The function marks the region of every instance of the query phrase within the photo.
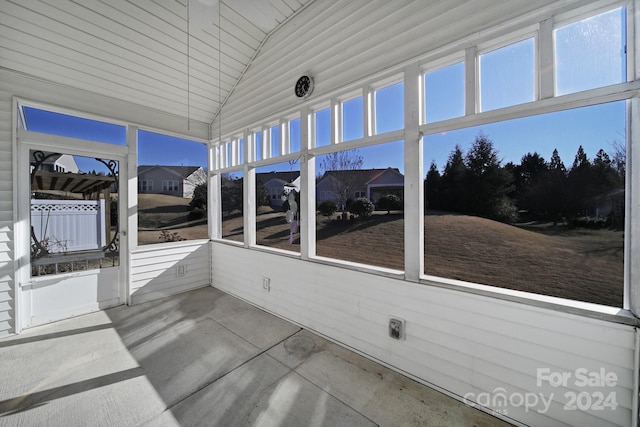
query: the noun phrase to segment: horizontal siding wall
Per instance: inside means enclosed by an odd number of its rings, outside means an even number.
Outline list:
[[[198,241],[169,244],[152,245],[132,251],[131,258],[131,303],[136,304],[164,297],[186,291],[210,285],[210,247],[208,241]],[[178,276],[178,269],[184,269],[184,276]]]
[[[270,37],[224,106],[222,116],[222,134],[239,131],[258,122],[290,110],[302,102],[294,96],[293,86],[300,75],[308,73],[314,77],[314,93],[304,102],[313,106],[314,100],[324,100],[331,92],[419,56],[426,55],[446,45],[461,54],[469,41],[453,46],[454,42],[475,34],[490,38],[492,26],[511,21],[514,30],[540,22],[552,12],[562,11],[587,3],[579,0],[552,1],[548,0],[531,2],[526,0],[497,1],[493,0],[389,1],[356,0],[352,1],[323,1],[314,2]],[[219,123],[215,123],[213,135],[217,135]]]
[[[15,324],[14,263],[13,228],[13,194],[12,127],[12,97],[11,88],[0,79],[0,338],[14,332]]]
[[[508,406],[507,417],[531,425],[558,426],[580,425],[589,426],[627,426],[631,424],[633,395],[635,332],[633,327],[442,288],[422,285],[265,252],[214,242],[212,246],[212,281],[214,286],[348,346],[420,380],[437,386],[460,398],[486,395],[502,388],[507,395],[534,393],[554,398],[546,413],[539,413],[534,408]],[[549,368],[551,372],[570,372],[575,378],[575,369],[584,368],[589,372],[598,372],[602,369],[617,376],[616,386],[598,390],[615,393],[618,405],[616,410],[592,411],[564,411],[565,393],[591,392],[596,390],[575,386],[573,379],[564,387],[536,386],[537,368]],[[398,317],[406,320],[406,340],[397,342],[386,335],[389,317]],[[262,277],[270,277],[271,288],[269,293],[262,289]],[[497,405],[496,411],[506,409]]]

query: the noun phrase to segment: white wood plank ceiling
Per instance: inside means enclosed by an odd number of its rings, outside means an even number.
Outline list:
[[[0,0],[0,68],[116,98],[179,116],[189,120],[210,123],[270,35],[313,0]]]

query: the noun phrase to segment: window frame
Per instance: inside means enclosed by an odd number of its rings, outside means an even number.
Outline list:
[[[581,7],[551,16],[541,16],[539,21],[514,30],[514,22],[508,22],[484,33],[467,37],[407,62],[394,66],[379,74],[366,77],[310,101],[305,101],[283,113],[282,117],[301,115],[301,175],[303,186],[313,196],[313,200],[306,200],[301,209],[315,204],[315,190],[313,177],[315,172],[315,156],[345,149],[342,145],[341,101],[351,99],[357,93],[363,95],[363,138],[344,142],[350,148],[357,148],[404,139],[405,135],[416,135],[422,146],[422,136],[429,134],[603,103],[623,100],[627,101],[627,154],[630,159],[637,159],[634,164],[640,166],[640,153],[631,151],[631,128],[640,127],[640,119],[632,120],[632,111],[640,117],[640,98],[635,96],[640,88],[640,74],[635,71],[636,53],[631,2],[618,0]],[[627,82],[558,97],[553,93],[554,78],[550,79],[552,91],[549,94],[549,79],[539,71],[546,66],[555,67],[553,57],[553,39],[551,35],[555,26],[587,18],[620,7],[626,7],[627,61]],[[630,182],[639,173],[637,166],[627,174],[627,191],[625,239],[625,262],[624,303],[622,309],[615,307],[598,307],[575,300],[563,299],[489,286],[460,283],[445,278],[424,276],[424,269],[411,264],[411,270],[399,275],[374,266],[355,265],[337,260],[328,260],[315,257],[315,237],[301,242],[301,260],[327,264],[415,282],[425,285],[436,286],[572,312],[579,312],[592,317],[605,318],[621,322],[629,322],[632,292],[636,306],[640,306],[640,289],[631,291],[631,278],[640,278],[640,267],[632,271],[630,234],[633,222],[638,223],[636,235],[640,235],[640,213],[631,210]],[[479,59],[480,55],[532,37],[534,45],[534,101],[482,112],[479,108]],[[461,61],[465,64],[465,112],[463,116],[425,124],[423,74]],[[385,86],[384,81],[391,76],[401,74],[405,87],[405,124],[402,130],[380,135],[371,134],[375,103],[369,99],[376,85]],[[411,181],[405,180],[405,189],[409,184],[418,185],[423,192],[424,167],[413,164],[414,151],[409,152],[410,141],[405,140],[405,179],[412,173]],[[318,146],[316,114],[328,107],[331,115],[331,140],[328,145]],[[408,249],[405,242],[405,258],[408,250],[424,253],[424,243],[417,247],[415,240]],[[245,170],[269,163],[263,160],[245,163]],[[315,221],[309,216],[307,224],[311,234],[315,234]],[[421,218],[422,210],[418,207],[407,220]],[[417,118],[410,117],[409,107],[420,110]],[[250,126],[265,126],[268,120]],[[283,161],[287,156],[270,160]],[[405,211],[408,202],[405,197]],[[414,176],[418,171],[422,176]]]

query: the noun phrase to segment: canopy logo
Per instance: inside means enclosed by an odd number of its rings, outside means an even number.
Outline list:
[[[517,391],[509,393],[504,387],[497,387],[492,391],[478,393],[470,392],[463,396],[465,404],[472,406],[478,405],[491,409],[496,414],[507,415],[510,408],[524,408],[525,412],[534,411],[543,414],[549,410],[552,404],[561,405],[564,410],[596,411],[615,410],[618,405],[616,392],[609,390],[617,385],[618,377],[616,373],[608,371],[603,367],[596,371],[591,371],[585,368],[578,368],[573,371],[555,371],[550,368],[538,368],[536,372],[536,386],[546,390],[534,392],[530,391],[525,392]]]

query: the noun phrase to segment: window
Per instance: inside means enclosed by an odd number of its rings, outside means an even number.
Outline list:
[[[315,147],[319,147],[329,145],[331,142],[331,127],[330,112],[330,108],[327,107],[314,113],[315,131]]]
[[[404,270],[404,225],[403,202],[404,186],[403,163],[403,141],[399,141],[361,148],[339,151],[316,157],[318,176],[316,187],[316,252],[318,256],[399,270]]]
[[[240,242],[244,242],[243,204],[243,171],[227,173],[221,175],[221,202],[222,224],[222,238]]]
[[[258,245],[298,252],[300,251],[299,221],[300,217],[300,170],[299,159],[265,166],[256,169],[256,203],[257,207],[256,222],[256,241]]]
[[[362,96],[360,96],[341,103],[342,117],[342,141],[348,141],[361,138],[363,137],[363,100]]]
[[[270,128],[271,152],[271,158],[277,157],[283,154],[281,150],[281,128],[279,124]]]
[[[95,141],[120,145],[126,145],[126,130],[125,126],[60,113],[24,106],[23,109],[25,117],[27,130]]]
[[[487,111],[533,101],[535,93],[535,74],[534,39],[531,38],[479,55],[480,71],[480,105],[481,111]]]
[[[75,155],[31,150],[28,158],[31,169],[30,220],[31,238],[31,276],[39,276],[110,267],[119,265],[118,237],[118,180],[119,162]],[[63,163],[65,167],[52,167],[51,162]]]
[[[452,65],[429,72],[424,74],[425,123],[433,123],[439,121],[463,116],[465,112],[465,105],[464,62],[459,62]]]
[[[561,95],[618,83],[624,82],[626,74],[626,8],[619,8],[559,28],[554,31],[556,74],[556,94]]]
[[[381,88],[375,91],[375,114],[376,134],[380,134],[404,128],[404,83],[400,82],[392,85]]]
[[[506,121],[424,137],[425,195],[425,274],[429,275],[618,307],[622,306],[624,276],[625,124],[625,101],[611,103]]]
[[[298,152],[301,150],[300,139],[301,134],[300,131],[300,118],[296,118],[288,122],[289,128],[289,145],[290,143],[289,152],[292,153]]]
[[[264,151],[263,146],[263,133],[262,131],[258,131],[254,133],[255,160],[258,161],[266,157],[263,155]]]
[[[165,192],[175,192],[179,191],[179,182],[174,180],[163,180],[162,183],[162,190]]]
[[[206,211],[207,207],[207,144],[148,131],[138,130],[138,180],[140,184],[138,198],[138,245],[184,240],[207,238],[208,232]],[[145,192],[144,185],[149,185]],[[154,189],[153,182],[157,184]]]
[[[139,183],[139,191],[142,192],[152,192],[153,190],[153,181],[149,180],[140,180]]]

